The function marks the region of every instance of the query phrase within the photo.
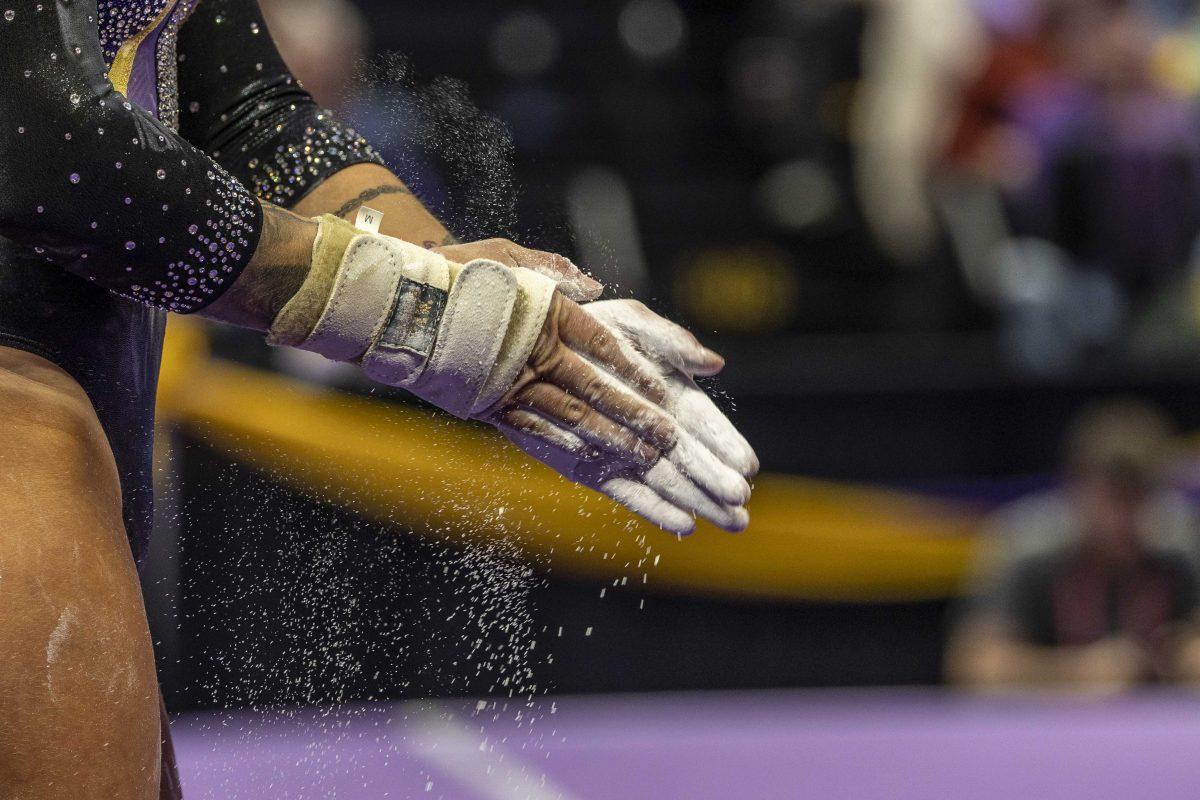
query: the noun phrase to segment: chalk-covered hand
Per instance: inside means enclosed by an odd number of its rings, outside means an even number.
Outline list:
[[[551,279],[566,297],[578,303],[599,299],[604,286],[586,274],[568,258],[558,254],[527,248],[506,239],[494,238],[489,239],[432,248],[436,252],[452,262],[465,264],[478,259],[487,259],[514,268],[525,268]]]
[[[665,388],[658,401],[678,426],[675,443],[664,449],[663,456],[650,465],[595,450],[578,432],[567,429],[545,416],[525,411],[512,411],[499,421],[501,430],[518,446],[573,480],[604,493],[668,531],[683,535],[692,531],[697,516],[733,532],[745,529],[749,520],[744,506],[750,495],[748,480],[758,472],[758,459],[744,438],[693,379],[718,373],[724,364],[720,356],[701,345],[689,331],[655,314],[638,301],[618,300],[586,304],[582,309],[608,331],[624,356],[644,372],[657,376]]]
[[[270,342],[305,349],[335,360],[358,363],[369,377],[387,385],[399,387],[459,417],[520,425],[527,416],[544,420],[583,443],[589,456],[648,468],[677,443],[679,424],[664,408],[667,385],[654,371],[631,359],[611,331],[558,291],[555,280],[529,270],[479,258],[461,266],[440,254],[384,235],[363,232],[336,218],[321,218],[308,279],[277,315],[270,329]]]

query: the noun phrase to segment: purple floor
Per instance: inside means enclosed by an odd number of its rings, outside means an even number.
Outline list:
[[[1200,796],[1200,697],[1160,694],[1097,702],[1056,699],[968,699],[933,692],[879,692],[847,693],[690,694],[557,699],[531,710],[518,705],[478,708],[476,703],[410,704],[267,716],[242,714],[198,715],[181,718],[174,727],[187,800],[440,798],[444,800],[642,800],[772,800],[779,797],[825,800],[1122,800],[1133,798],[1194,800]]]

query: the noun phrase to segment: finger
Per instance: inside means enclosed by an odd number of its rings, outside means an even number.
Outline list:
[[[568,393],[561,388],[546,382],[539,381],[530,384],[522,389],[515,398],[516,402],[564,426],[570,431],[598,448],[624,459],[629,459],[642,466],[648,466],[658,459],[661,454],[657,448],[644,440],[634,431],[614,421],[598,411],[581,398]],[[531,422],[516,416],[517,421]]]
[[[436,248],[435,251],[450,261],[461,264],[465,264],[477,259],[485,259],[495,261],[511,268],[519,266],[514,255],[501,240],[488,240],[484,241],[467,243]]]
[[[509,431],[517,432],[523,439],[532,438],[561,451],[575,460],[590,458],[595,454],[595,447],[573,432],[551,422],[543,416],[523,408],[515,407],[504,410],[493,417],[493,422],[508,435]],[[540,455],[535,453],[535,457],[545,461]],[[518,442],[522,447],[525,442]]]
[[[691,375],[710,376],[719,373],[725,365],[724,359],[717,353],[702,345],[694,335],[685,328],[657,314],[637,300],[614,300],[589,304],[583,308],[588,314],[625,334],[636,349],[656,360],[665,361],[677,369]]]
[[[586,274],[568,258],[558,254],[526,248],[510,243],[509,250],[510,256],[517,265],[539,273],[556,281],[561,292],[570,299],[578,303],[593,301],[601,296],[604,286]]]
[[[575,303],[563,302],[559,311],[560,317],[558,329],[560,337],[567,346],[602,365],[656,404],[661,404],[665,398],[665,387],[660,379],[645,368],[631,360],[621,349],[614,333],[604,325],[592,318]]]
[[[616,472],[629,468],[629,462],[602,458],[590,460],[599,450],[572,432],[531,411],[515,408],[496,416],[491,420],[504,435],[521,450],[572,481],[594,489]]]
[[[613,476],[593,471],[601,465],[595,461],[579,461],[571,452],[584,453],[592,447],[574,435],[534,413],[523,409],[510,409],[494,421],[506,437],[522,450],[570,479],[601,492],[661,528],[677,535],[688,535],[693,531],[695,523],[692,513],[669,502],[640,480],[629,474]]]
[[[726,416],[703,390],[687,379],[667,378],[674,396],[673,410],[682,427],[691,433],[710,451],[724,463],[747,479],[754,477],[759,472],[759,460],[752,447]]]
[[[495,238],[481,241],[436,248],[436,252],[457,263],[464,263],[481,258],[496,261],[511,268],[522,267],[539,273],[555,281],[559,289],[564,295],[577,302],[587,302],[597,299],[603,292],[604,286],[590,277],[566,257],[557,254],[526,248],[505,239]]]
[[[676,446],[666,453],[669,460],[701,488],[722,504],[740,506],[747,503],[751,494],[751,487],[744,477],[720,460],[687,431],[681,431]]]
[[[644,483],[626,476],[617,476],[606,481],[600,486],[600,491],[625,507],[666,531],[679,536],[691,535],[695,528],[695,520],[693,516],[669,502]]]
[[[597,410],[612,420],[634,431],[644,440],[660,450],[667,450],[675,444],[678,427],[676,421],[658,406],[621,385],[612,377],[606,378],[600,369],[569,350],[563,349],[559,356],[543,373],[543,382],[557,387],[574,399],[582,401],[583,405]],[[665,387],[661,393],[665,400]]]
[[[661,459],[643,475],[644,482],[658,494],[679,508],[694,514],[727,531],[736,533],[745,530],[749,522],[748,512],[742,506],[729,506],[717,503],[695,483],[687,477],[668,459]]]

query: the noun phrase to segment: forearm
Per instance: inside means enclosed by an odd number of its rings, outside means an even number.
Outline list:
[[[1169,636],[1161,650],[1159,664],[1160,677],[1169,682],[1200,686],[1200,630],[1195,622],[1191,622]]]
[[[331,214],[353,222],[362,207],[367,206],[383,214],[380,233],[431,248],[455,244],[455,239],[408,188],[389,169],[377,164],[364,163],[349,167],[329,177],[293,207],[295,211],[304,216],[313,217],[323,214]]]
[[[1020,684],[1054,682],[1060,678],[1058,661],[1052,657],[1044,658],[1033,648],[1029,648],[1006,637],[991,632],[970,631],[957,634],[949,645],[946,672],[951,682],[976,689],[991,689]]]
[[[992,688],[1017,685],[1055,685],[1073,681],[1079,671],[1075,667],[1077,654],[1062,648],[1040,647],[1009,639],[997,639],[979,643],[969,662],[969,667],[966,672],[967,682],[980,688]]]
[[[359,164],[341,171],[321,183],[290,211],[268,203],[263,203],[263,226],[257,250],[237,281],[203,312],[204,316],[227,323],[262,331],[267,329],[285,304],[298,290],[308,273],[317,226],[311,218],[330,213],[353,222],[361,206],[366,205],[384,214],[380,233],[429,247],[450,243],[454,240],[402,182],[384,167],[374,164]]]
[[[201,312],[202,316],[242,327],[265,332],[289,299],[296,294],[308,274],[318,227],[315,222],[276,206],[263,203],[263,226],[257,249],[237,280],[218,298]]]

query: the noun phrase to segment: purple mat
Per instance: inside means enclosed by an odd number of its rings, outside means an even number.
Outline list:
[[[187,800],[341,799],[542,800],[773,800],[777,798],[827,800],[1121,800],[1136,798],[1194,800],[1200,796],[1200,699],[1187,695],[1153,694],[1100,702],[1063,699],[971,699],[933,692],[694,694],[559,698],[530,709],[519,704],[425,703],[265,715],[242,713],[187,716],[173,726]]]

